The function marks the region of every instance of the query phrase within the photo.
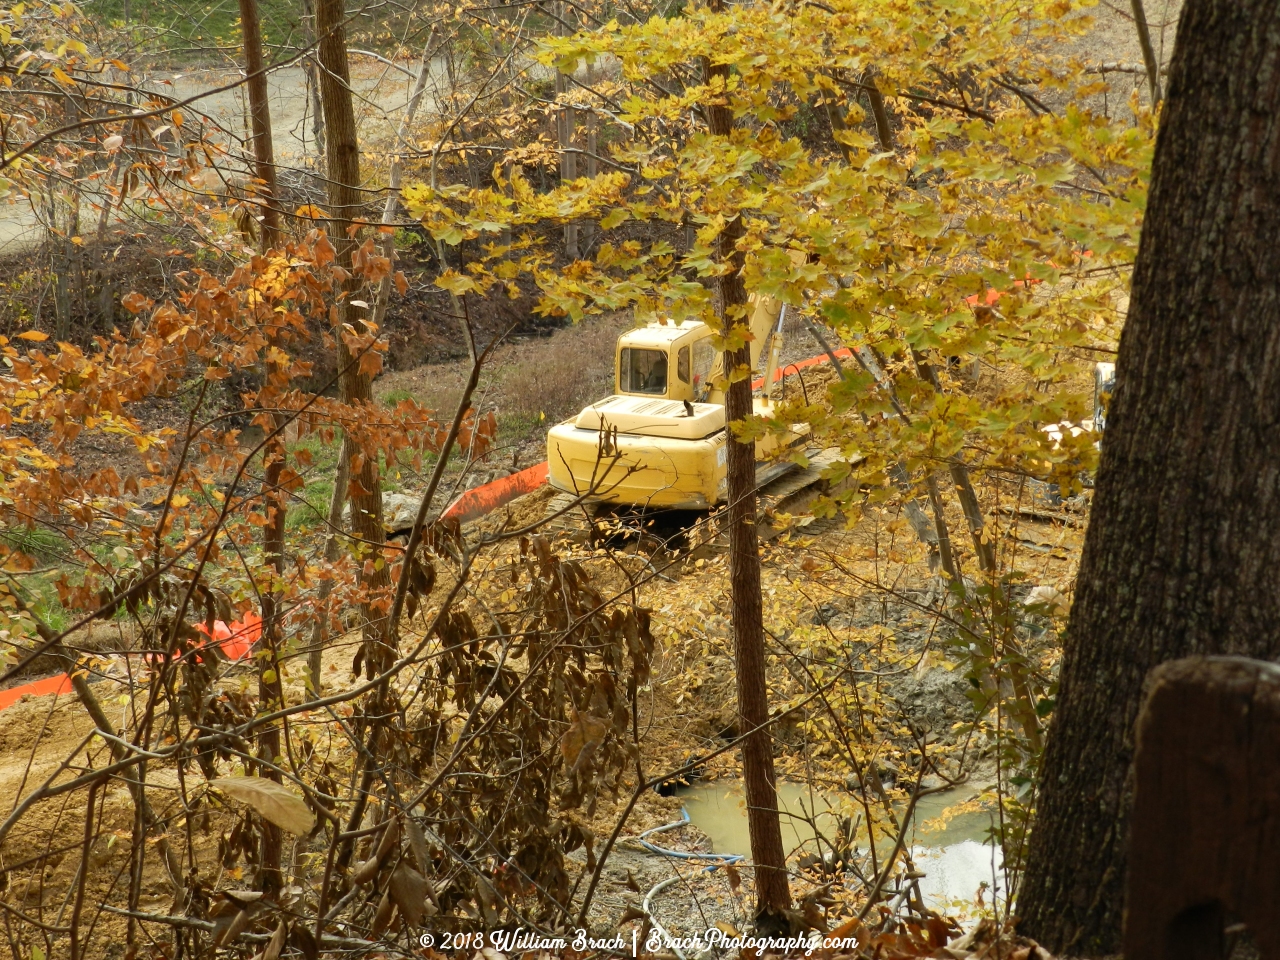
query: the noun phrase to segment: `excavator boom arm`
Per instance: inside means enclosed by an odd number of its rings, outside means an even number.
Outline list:
[[[781,351],[782,323],[785,316],[785,306],[776,298],[753,295],[750,302],[750,358],[752,371],[759,370],[762,353],[768,346],[769,350],[768,360],[775,369]],[[712,383],[722,383],[725,376],[724,355],[721,351],[718,355],[711,372],[710,379]],[[723,389],[713,388],[708,400],[717,403],[724,403]]]

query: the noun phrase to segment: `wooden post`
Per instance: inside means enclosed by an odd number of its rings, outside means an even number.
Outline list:
[[[1244,923],[1263,958],[1280,957],[1280,738],[1280,666],[1244,657],[1188,657],[1153,668],[1138,721],[1124,941],[1125,960],[1215,960],[1226,955],[1224,924]]]

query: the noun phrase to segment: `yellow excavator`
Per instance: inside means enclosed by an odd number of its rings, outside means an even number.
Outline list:
[[[723,354],[712,346],[713,331],[699,320],[679,323],[655,323],[623,333],[616,346],[614,394],[584,408],[576,417],[554,426],[548,434],[549,482],[559,491],[612,505],[672,509],[710,509],[726,497],[727,432],[724,393],[715,385],[723,381]],[[758,370],[762,353],[767,349],[764,384],[773,384],[780,357],[786,307],[774,298],[752,297],[750,321],[751,370]],[[776,458],[785,442],[771,434],[756,442],[758,488],[795,469],[793,461]],[[771,414],[768,386],[753,402],[756,414]],[[798,431],[790,443],[804,439]]]

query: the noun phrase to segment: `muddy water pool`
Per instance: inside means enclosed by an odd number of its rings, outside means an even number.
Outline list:
[[[918,803],[908,838],[915,864],[926,876],[920,880],[920,890],[927,906],[952,913],[956,908],[972,910],[979,893],[988,906],[991,902],[990,888],[1004,889],[1000,848],[983,843],[992,825],[992,813],[980,810],[963,812],[937,823],[945,811],[975,797],[978,791],[969,786],[923,797]],[[749,837],[743,788],[740,780],[699,783],[679,791],[691,822],[710,837],[715,853],[749,855]],[[781,782],[778,787],[784,845],[789,853],[817,852],[814,827],[826,837],[834,837],[839,814],[852,815],[851,796],[835,797],[818,793],[799,783]],[[877,848],[887,851],[892,844],[892,837],[877,842]],[[860,838],[865,849],[865,831]]]

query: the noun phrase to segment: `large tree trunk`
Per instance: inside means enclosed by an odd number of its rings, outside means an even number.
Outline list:
[[[730,580],[739,720],[743,734],[742,755],[751,853],[756,873],[756,927],[763,933],[779,933],[789,927],[785,912],[792,907],[777,805],[776,783],[769,718],[761,591],[761,572],[756,524],[755,441],[739,442],[730,431],[726,463],[729,537]],[[741,218],[734,218],[718,237],[718,256],[728,269],[719,281],[725,329],[745,331],[749,325],[748,298],[741,274],[743,256],[735,244],[742,235]],[[751,380],[749,375],[729,384],[726,391],[726,422],[732,427],[753,415]],[[710,131],[716,135],[728,137],[732,130],[732,112],[726,105],[710,105],[707,112]],[[725,351],[723,367],[727,375],[750,365],[750,342],[744,342],[739,348]],[[721,76],[728,85],[729,68],[706,64],[707,77]],[[713,10],[722,5],[713,1]]]
[[[1275,660],[1280,647],[1280,434],[1275,427],[1280,400],[1280,140],[1280,7],[1271,0],[1190,0],[1182,15],[1156,151],[1150,199],[1132,285],[1131,309],[1119,350],[1117,378],[1063,662],[1057,711],[1049,733],[1036,823],[1021,906],[1024,932],[1056,951],[1089,956],[1120,950],[1135,719],[1145,678],[1157,663],[1194,654],[1235,653]]]

